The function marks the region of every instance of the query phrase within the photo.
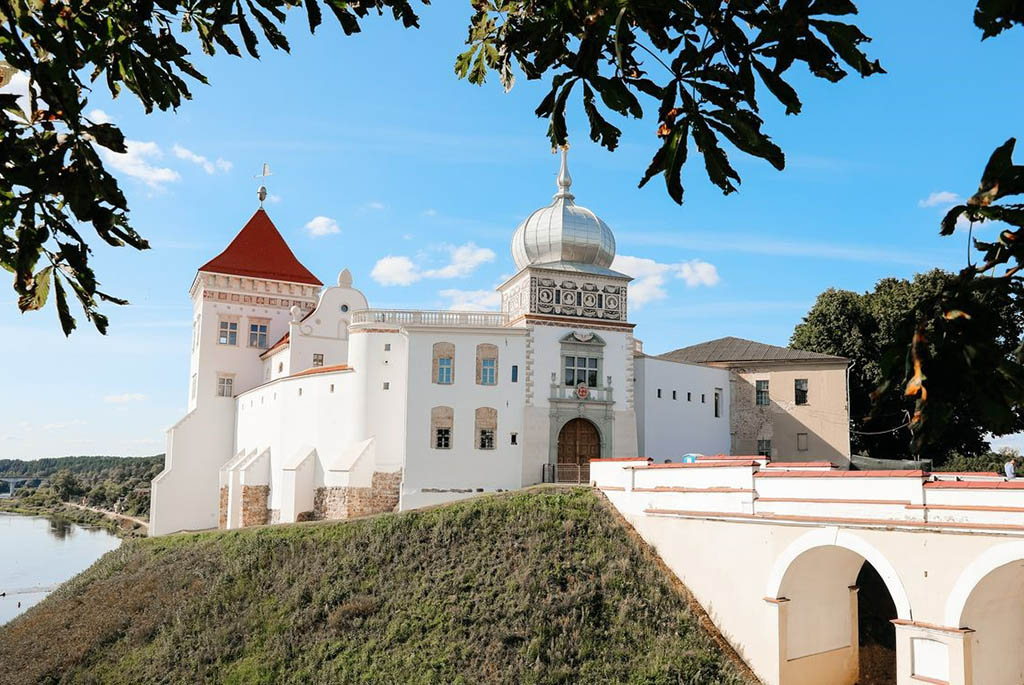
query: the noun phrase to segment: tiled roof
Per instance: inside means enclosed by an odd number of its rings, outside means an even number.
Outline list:
[[[338,371],[348,371],[353,369],[346,364],[339,364],[341,365],[336,365],[320,367],[313,367],[290,375],[291,378],[305,376],[327,373]]]
[[[659,356],[666,360],[700,363],[723,362],[813,360],[846,361],[843,357],[771,345],[734,337],[724,337],[695,345],[677,349]]]
[[[298,261],[264,210],[260,208],[253,215],[224,251],[198,269],[201,271],[306,284],[319,286],[324,285]]]

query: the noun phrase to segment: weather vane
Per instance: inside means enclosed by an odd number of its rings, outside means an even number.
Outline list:
[[[267,196],[267,189],[265,185],[261,184],[258,189],[257,193],[261,208],[263,207],[263,203]],[[264,178],[264,179],[272,174],[267,163],[264,163],[260,174],[255,175],[254,178]]]

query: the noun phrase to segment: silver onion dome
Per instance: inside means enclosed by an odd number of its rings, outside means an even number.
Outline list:
[[[572,181],[567,164],[567,147],[561,149],[561,164],[557,180],[557,191],[551,204],[535,211],[520,224],[513,235],[511,249],[516,268],[520,270],[527,266],[558,265],[562,267],[597,267],[604,270],[610,266],[615,255],[615,240],[611,229],[593,212],[574,203],[574,196],[570,191]]]

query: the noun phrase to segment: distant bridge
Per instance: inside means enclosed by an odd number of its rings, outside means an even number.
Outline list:
[[[8,484],[8,494],[0,494],[0,497],[11,497],[21,482],[24,483],[36,482],[37,487],[45,482],[45,477],[0,477],[0,481]]]
[[[689,588],[725,636],[764,682],[770,685],[853,684],[860,678],[857,577],[866,563],[877,571],[889,596],[878,604],[888,606],[895,631],[896,676],[898,685],[1019,685],[1024,679],[1024,482],[981,473],[930,473],[919,471],[839,471],[826,462],[775,465],[759,457],[708,457],[691,464],[651,464],[647,459],[591,461],[590,478]]]

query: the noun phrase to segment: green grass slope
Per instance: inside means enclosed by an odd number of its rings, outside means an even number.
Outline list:
[[[538,489],[533,491],[480,498],[428,510],[344,522],[300,524],[129,541],[0,631],[0,677],[27,683],[646,683],[748,683],[744,669],[701,624],[701,617],[657,560],[597,494],[585,489]]]

